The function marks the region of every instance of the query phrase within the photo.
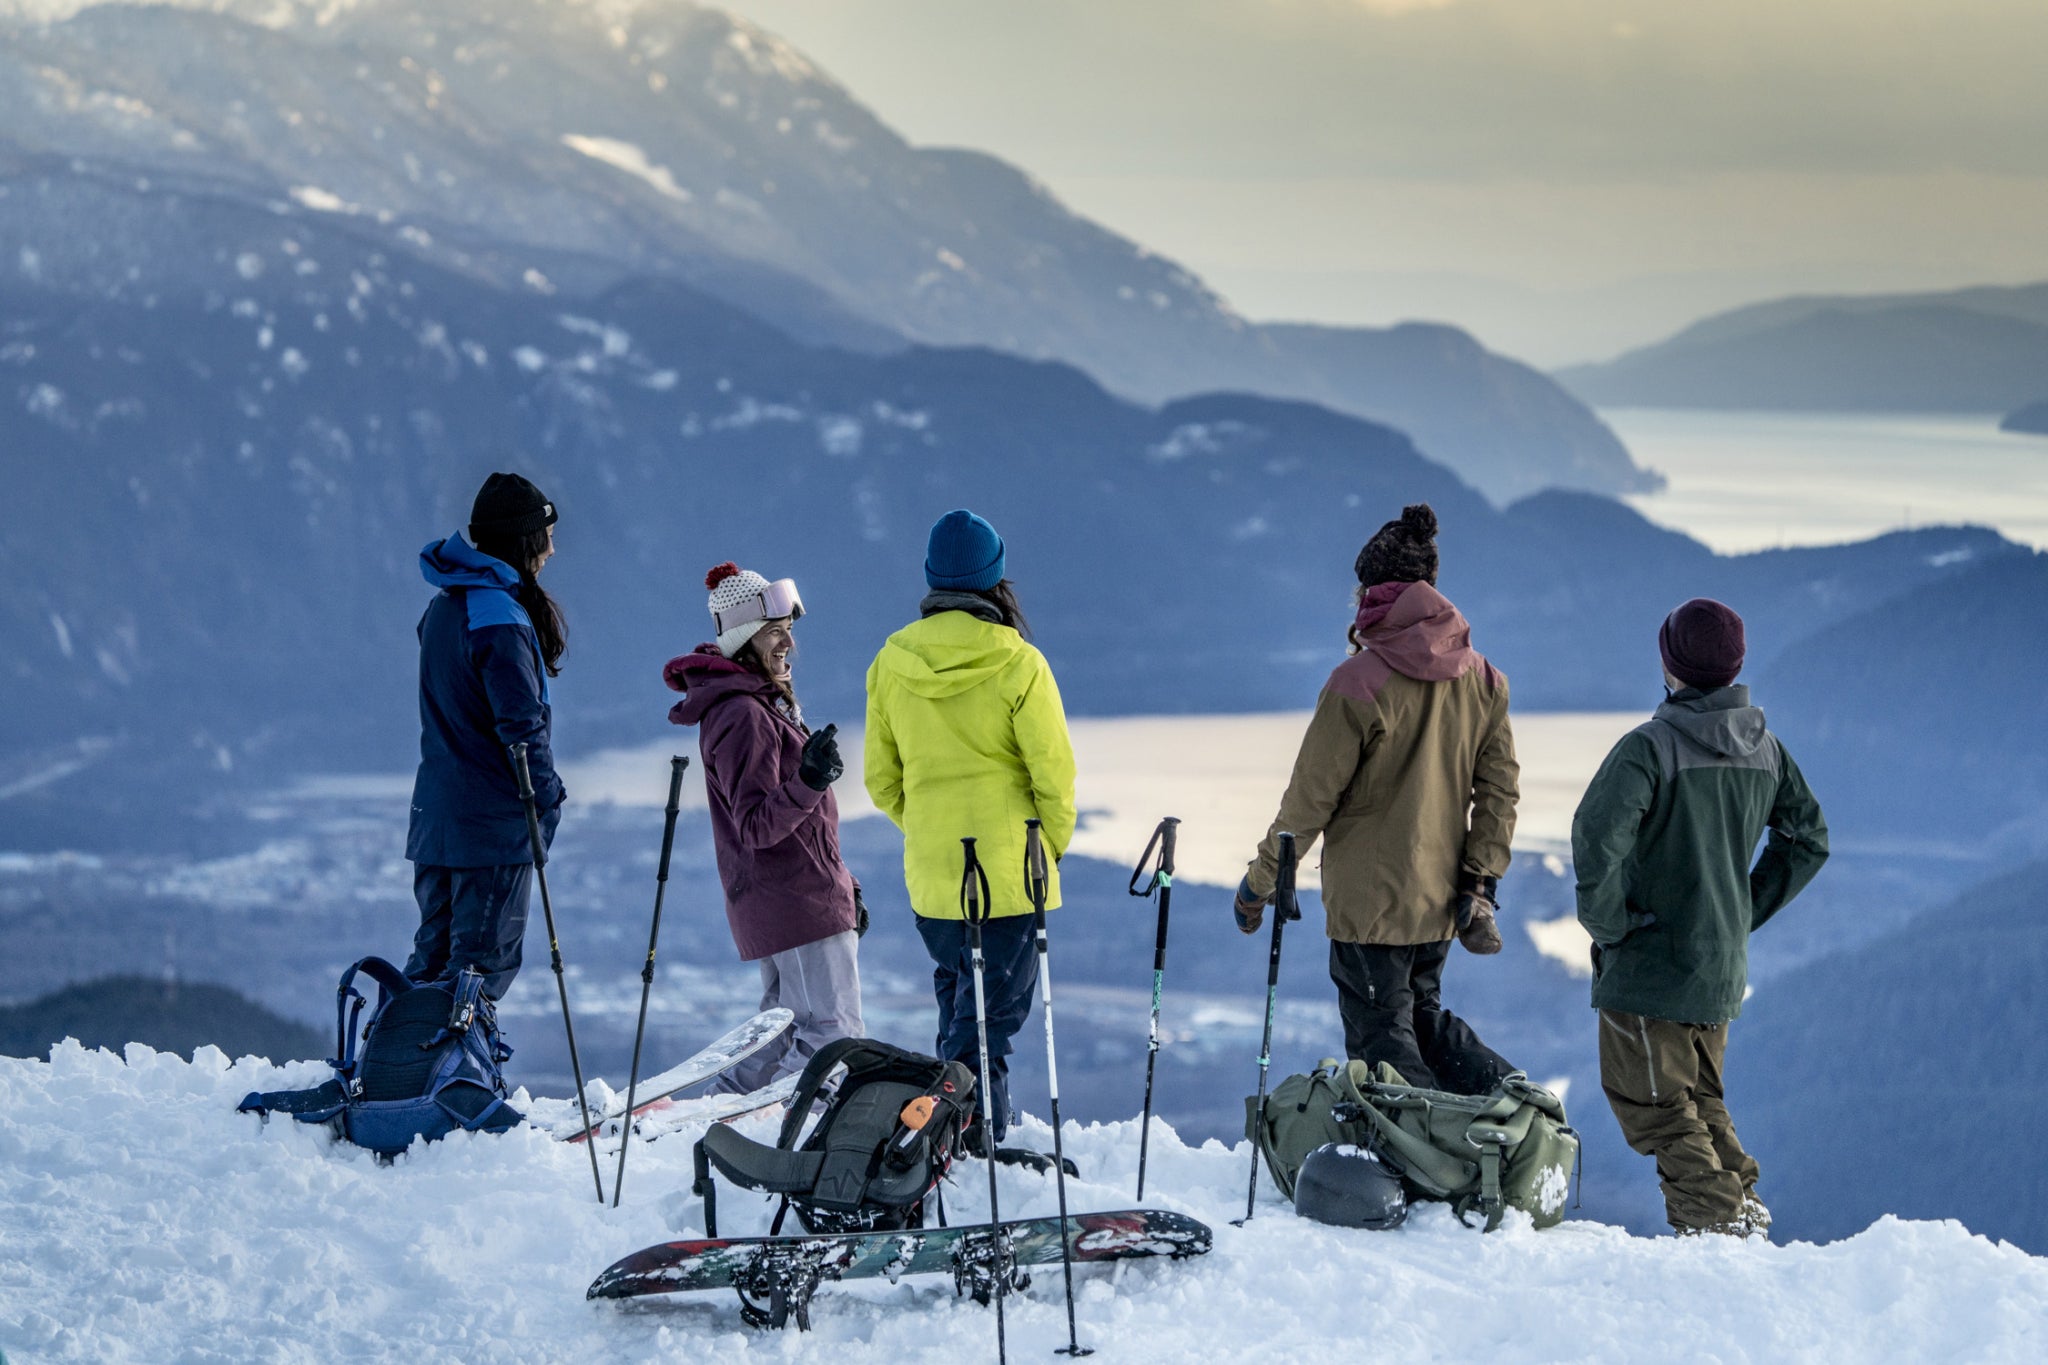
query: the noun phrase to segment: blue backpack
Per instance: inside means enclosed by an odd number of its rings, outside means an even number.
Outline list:
[[[250,1093],[238,1107],[238,1112],[289,1113],[300,1122],[329,1124],[345,1139],[385,1156],[396,1156],[421,1137],[431,1142],[456,1130],[501,1132],[525,1121],[509,1104],[500,1065],[512,1055],[499,1036],[493,1001],[483,993],[483,975],[466,968],[454,983],[414,983],[383,959],[368,956],[344,971],[337,994],[338,1043],[332,1080],[309,1090]],[[379,999],[362,1030],[359,1054],[356,1029],[368,1001],[354,983],[359,972],[378,984]]]

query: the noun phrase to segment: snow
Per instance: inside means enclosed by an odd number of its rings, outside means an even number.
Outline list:
[[[640,180],[668,199],[686,203],[693,197],[690,192],[677,184],[668,168],[652,163],[643,149],[632,143],[612,138],[570,134],[560,137],[563,144],[584,155],[608,165]]]
[[[359,206],[352,204],[333,192],[315,186],[304,185],[292,187],[289,191],[290,198],[309,210],[321,212],[352,214],[360,211]]]
[[[312,1127],[232,1113],[244,1091],[319,1081],[320,1063],[277,1066],[203,1049],[192,1063],[132,1045],[124,1057],[64,1044],[46,1062],[0,1058],[0,1351],[21,1361],[498,1361],[830,1359],[836,1363],[991,1359],[995,1322],[938,1276],[824,1287],[809,1335],[748,1332],[726,1292],[649,1298],[626,1306],[585,1301],[585,1285],[613,1259],[647,1244],[701,1231],[686,1132],[632,1149],[621,1209],[597,1204],[585,1152],[532,1130],[424,1144],[388,1166]],[[1264,1181],[1257,1216],[1241,1230],[1248,1151],[1185,1146],[1165,1123],[1151,1132],[1147,1203],[1200,1217],[1216,1235],[1212,1254],[1186,1263],[1144,1262],[1077,1271],[1078,1336],[1104,1361],[1372,1359],[1835,1361],[1893,1359],[2035,1362],[2048,1326],[2048,1263],[1945,1224],[1884,1220],[1843,1243],[1776,1246],[1717,1238],[1647,1240],[1583,1221],[1538,1234],[1520,1214],[1493,1236],[1459,1226],[1443,1206],[1423,1205],[1394,1233],[1331,1229],[1300,1220]],[[1074,1211],[1130,1207],[1137,1156],[1136,1122],[1066,1127],[1065,1146],[1084,1174],[1067,1188]],[[1012,1359],[1042,1359],[1067,1337],[1058,1269],[1048,1267],[1006,1311]],[[1054,1215],[1055,1189],[1048,1178],[1006,1167],[998,1176],[1006,1216]],[[723,1188],[721,1230],[743,1235],[765,1231],[767,1201]],[[946,1191],[949,1210],[962,1222],[985,1211],[983,1168],[966,1162]],[[1027,1117],[1020,1140],[1049,1147],[1050,1131]],[[741,1120],[743,1132],[768,1137],[773,1113]],[[599,1148],[608,1189],[617,1154]]]

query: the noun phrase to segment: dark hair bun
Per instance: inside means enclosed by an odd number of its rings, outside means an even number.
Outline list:
[[[1438,531],[1438,521],[1432,507],[1425,503],[1404,506],[1401,518],[1402,526],[1417,538],[1423,540],[1433,540]]]

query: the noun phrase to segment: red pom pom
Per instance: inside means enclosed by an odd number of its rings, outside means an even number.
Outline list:
[[[741,573],[739,566],[731,562],[725,562],[714,567],[706,574],[705,585],[707,590],[715,589],[723,580]]]

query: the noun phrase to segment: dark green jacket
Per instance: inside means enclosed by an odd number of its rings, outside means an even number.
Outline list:
[[[1714,1024],[1738,1017],[1746,985],[1747,937],[1806,887],[1828,855],[1827,829],[1819,806],[1790,755],[1767,729],[1762,711],[1750,705],[1747,686],[1735,685],[1704,693],[1690,688],[1676,693],[1612,749],[1575,812],[1573,828],[1578,917],[1595,942],[1594,1006],[1676,1021]],[[1753,867],[1749,861],[1767,827],[1770,839]]]

